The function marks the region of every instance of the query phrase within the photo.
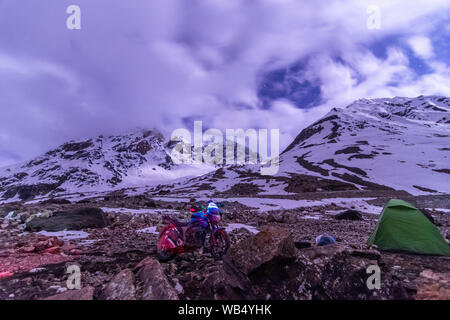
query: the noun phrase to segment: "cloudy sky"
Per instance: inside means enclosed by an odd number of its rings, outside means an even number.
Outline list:
[[[280,128],[282,136],[281,146],[286,146],[303,128],[325,114],[333,107],[343,107],[359,98],[406,96],[414,97],[423,94],[450,95],[450,2],[446,0],[341,0],[319,1],[293,0],[60,0],[0,0],[0,166],[26,160],[68,140],[102,134],[119,133],[137,127],[155,127],[167,134],[180,127],[192,128],[194,120],[203,120],[205,126],[220,128]],[[81,8],[81,30],[70,30],[66,27],[67,7],[74,4]],[[367,23],[372,21],[374,4],[380,11],[380,29],[368,28]]]

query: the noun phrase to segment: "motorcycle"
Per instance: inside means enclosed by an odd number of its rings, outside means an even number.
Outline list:
[[[159,260],[164,262],[172,259],[178,254],[186,252],[192,252],[200,248],[205,246],[207,236],[209,233],[209,247],[212,257],[216,260],[220,260],[230,247],[230,242],[228,234],[223,227],[219,227],[219,223],[221,219],[220,215],[208,215],[206,220],[208,224],[205,229],[199,222],[182,222],[174,218],[167,216],[163,216],[163,223],[168,224],[161,230],[157,249],[157,253]]]

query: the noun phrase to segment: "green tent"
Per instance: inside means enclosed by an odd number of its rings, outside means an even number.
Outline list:
[[[402,200],[392,199],[384,208],[376,228],[368,240],[369,245],[376,244],[380,250],[405,251],[424,254],[450,256],[450,247],[442,236],[437,228],[416,208],[412,205]]]

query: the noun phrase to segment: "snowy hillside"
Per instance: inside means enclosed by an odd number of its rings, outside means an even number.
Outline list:
[[[53,150],[26,163],[0,169],[0,191],[4,198],[19,198],[24,199],[40,194],[45,194],[51,191],[75,191],[94,190],[99,191],[113,188],[119,185],[132,174],[139,175],[139,168],[161,172],[167,171],[173,165],[167,149],[164,145],[164,139],[158,132],[140,130],[129,134],[120,136],[99,137],[95,139],[90,139],[68,142]]]
[[[205,164],[175,164],[171,156],[173,146],[179,142],[169,142],[160,132],[148,130],[135,130],[127,134],[74,141],[68,142],[53,150],[28,162],[3,168],[0,168],[0,199],[11,201],[30,199],[36,196],[42,196],[63,195],[72,193],[89,192],[97,193],[126,188],[158,185],[204,175],[222,166]],[[194,147],[189,144],[186,147],[191,149],[191,157],[194,158]],[[210,146],[212,142],[204,142],[203,150]],[[245,156],[247,160],[250,151],[245,147]],[[238,145],[234,143],[235,151]]]
[[[294,141],[283,153],[280,158],[280,176],[285,176],[291,173],[306,174],[353,183],[359,187],[374,188],[386,186],[416,194],[428,194],[437,192],[450,193],[450,98],[427,96],[413,99],[403,98],[364,100],[357,101],[344,109],[334,109],[326,116],[301,132]]]

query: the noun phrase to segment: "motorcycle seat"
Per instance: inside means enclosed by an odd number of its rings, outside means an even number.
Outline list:
[[[177,219],[173,219],[174,224],[178,227],[184,227],[189,225],[190,223],[191,222],[180,221]]]
[[[184,226],[185,227],[189,225],[189,222],[180,221],[177,219],[175,218],[171,218],[167,217],[165,218],[176,226],[176,228],[181,230]]]

